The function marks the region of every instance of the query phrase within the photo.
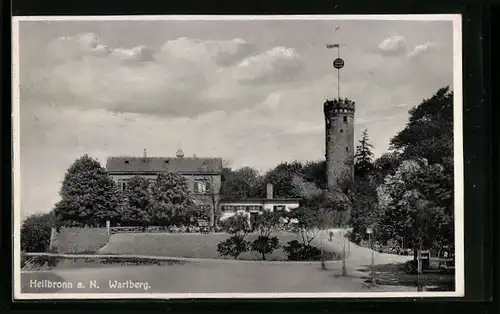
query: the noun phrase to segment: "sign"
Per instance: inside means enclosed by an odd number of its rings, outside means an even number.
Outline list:
[[[343,59],[339,58],[338,58],[333,61],[333,67],[337,69],[340,69],[344,67],[345,63]]]

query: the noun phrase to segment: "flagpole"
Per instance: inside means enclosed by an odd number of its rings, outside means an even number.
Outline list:
[[[340,69],[341,68],[337,69],[338,75],[338,87],[337,89],[338,99],[340,102]],[[340,58],[340,44],[337,48],[338,54],[338,58]]]
[[[334,68],[337,70],[337,97],[340,102],[340,71],[342,67],[343,69],[344,63],[343,59],[340,58],[340,44],[328,44],[325,46],[329,49],[336,48],[337,50],[337,57],[334,61],[333,64]]]

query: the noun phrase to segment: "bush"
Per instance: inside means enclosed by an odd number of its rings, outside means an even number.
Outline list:
[[[265,255],[273,252],[280,247],[280,245],[278,237],[262,236],[258,236],[251,244],[251,249],[254,251],[258,252],[262,255],[262,259],[265,260],[266,259]]]
[[[314,261],[321,260],[321,250],[315,247],[310,245],[306,245],[296,240],[288,242],[284,249],[288,256],[288,260],[293,261]]]
[[[27,252],[46,252],[49,248],[50,244],[51,230],[53,223],[52,214],[33,214],[23,221],[21,228],[21,250]]]
[[[250,243],[243,238],[239,236],[233,235],[228,239],[219,243],[217,247],[218,253],[222,256],[231,256],[235,259],[242,253],[248,251]]]

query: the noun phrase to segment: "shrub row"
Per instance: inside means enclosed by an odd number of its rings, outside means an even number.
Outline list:
[[[243,236],[234,235],[226,240],[219,243],[217,249],[219,255],[226,257],[232,257],[235,259],[241,254],[245,252],[252,251],[260,253],[264,261],[266,258],[266,254],[270,254],[281,247],[287,255],[287,261],[317,261],[331,259],[336,259],[339,257],[334,253],[328,253],[326,254],[319,249],[311,245],[302,243],[296,240],[290,241],[283,245],[280,243],[278,237],[264,236],[259,236],[253,241],[246,241]]]

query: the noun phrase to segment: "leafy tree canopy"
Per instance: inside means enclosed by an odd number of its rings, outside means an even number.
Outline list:
[[[96,225],[105,225],[105,221],[117,222],[120,218],[122,202],[118,188],[115,183],[98,161],[86,155],[76,160],[69,168],[65,175],[60,192],[62,199],[56,205],[54,209],[54,213],[58,221],[70,221],[81,224]]]
[[[45,252],[49,249],[50,241],[51,231],[54,221],[53,222],[54,216],[50,213],[46,214],[34,214],[29,216],[22,222],[21,229],[21,250],[27,252]]]
[[[404,161],[398,168],[395,174],[387,176],[384,184],[379,187],[379,206],[381,210],[377,230],[377,236],[383,243],[391,239],[395,239],[404,243],[406,247],[420,245],[429,248],[437,244],[453,244],[453,212],[448,207],[450,200],[450,196],[445,190],[446,180],[441,180],[445,173],[444,167],[438,164],[428,165],[426,160],[421,159],[417,161]]]
[[[273,169],[267,172],[264,176],[261,186],[261,196],[265,196],[265,185],[269,183],[273,184],[273,192],[276,197],[289,198],[296,198],[300,197],[299,191],[297,190],[295,186],[292,182],[294,177],[301,174],[302,168],[302,163],[295,161],[291,163],[284,162],[280,164]]]
[[[260,192],[258,189],[260,188],[261,178],[259,174],[255,169],[248,167],[244,167],[233,171],[228,168],[224,168],[222,176],[222,183],[221,192],[222,198],[229,200],[237,200],[258,197]]]
[[[438,90],[437,93],[428,99],[424,99],[422,103],[409,111],[410,116],[405,128],[392,138],[390,142],[392,149],[396,151],[401,152],[403,159],[422,158],[427,159],[429,163],[441,163],[444,157],[453,156],[453,92],[449,90],[449,87],[445,87]]]
[[[128,225],[147,225],[151,218],[151,213],[153,200],[150,191],[152,183],[146,178],[139,176],[135,176],[127,182],[127,188],[123,195],[126,201],[126,205],[124,208],[121,223]]]
[[[185,212],[192,204],[186,180],[182,174],[171,172],[166,173],[160,173],[151,188],[152,202],[152,208],[151,215],[153,216],[157,223],[165,224],[176,217],[183,216]]]

